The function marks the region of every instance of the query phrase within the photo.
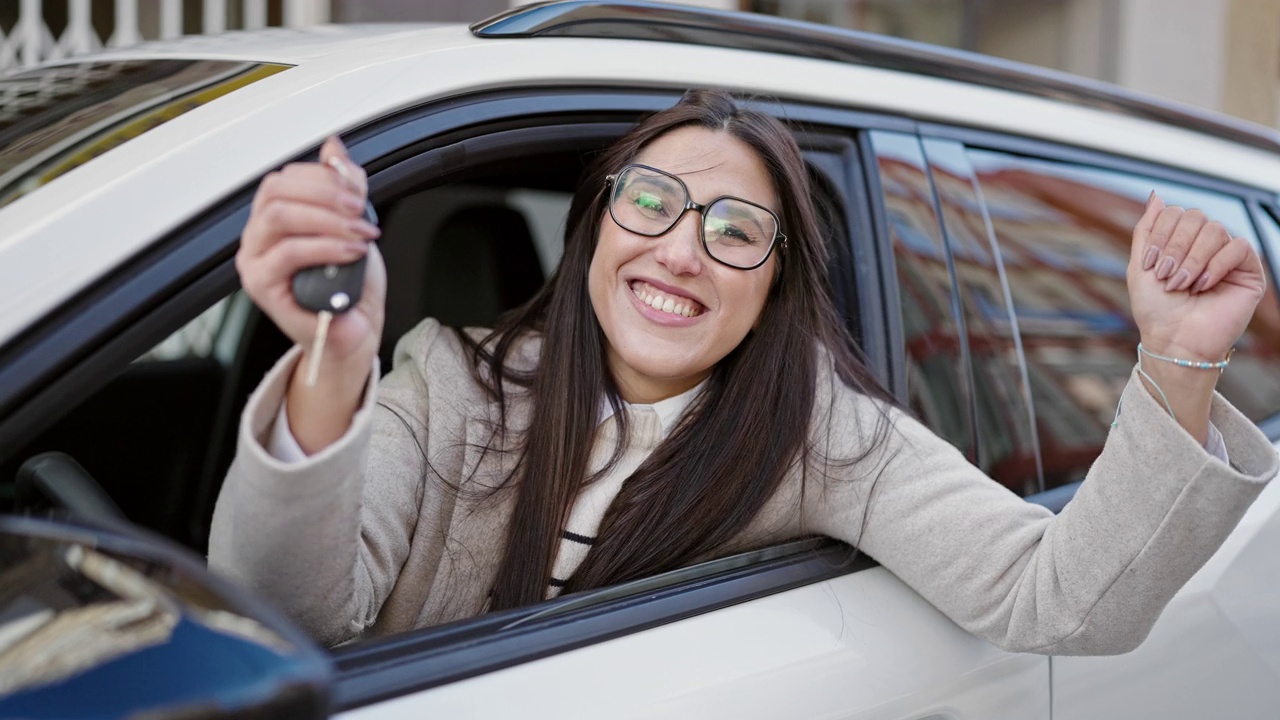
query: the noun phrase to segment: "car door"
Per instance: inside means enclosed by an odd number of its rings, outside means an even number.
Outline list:
[[[335,649],[334,711],[348,717],[445,715],[478,717],[587,715],[893,718],[1045,718],[1050,708],[1045,658],[1004,653],[961,630],[884,569],[842,544],[803,539],[634,583]],[[243,397],[282,347],[278,333],[238,295],[231,255],[247,213],[252,187],[232,191],[161,241],[139,262],[108,276],[49,318],[45,326],[4,349],[3,376],[14,381],[0,425],[5,463],[18,463],[56,428],[88,427],[127,422],[136,393],[119,393],[116,403],[84,403],[122,373],[133,379],[139,363],[163,361],[166,338],[192,332],[211,311],[219,330],[199,365],[219,364],[213,423],[199,430],[202,460],[161,478],[121,474],[107,493],[144,496],[177,484],[182,504],[131,505],[130,518],[199,552]],[[679,92],[521,90],[492,92],[423,105],[364,126],[346,136],[353,156],[370,172],[371,195],[383,221],[383,247],[392,275],[387,322],[409,323],[421,312],[444,314],[480,303],[427,292],[417,280],[450,251],[447,230],[465,207],[482,207],[486,217],[511,209],[524,219],[532,252],[544,273],[554,265],[555,231],[584,157],[618,136],[640,114],[674,103]],[[870,124],[899,122],[797,105],[764,106],[806,126],[801,136],[834,245],[832,276],[841,311],[862,340],[875,367],[887,377],[901,376],[901,314],[884,299],[897,282],[885,251],[891,236],[877,191],[880,175],[860,135]],[[105,459],[170,452],[127,434]],[[466,291],[503,293],[506,283],[468,282]],[[474,272],[504,273],[501,263]],[[468,235],[463,251],[480,246]]]
[[[969,164],[987,205],[992,239],[1000,253],[1021,342],[1041,461],[1040,490],[1059,507],[1067,501],[1104,442],[1120,390],[1134,365],[1137,336],[1129,311],[1125,280],[1131,231],[1152,188],[1171,205],[1200,208],[1235,234],[1249,239],[1273,265],[1278,232],[1275,217],[1264,209],[1267,193],[1181,172],[1022,143],[1011,153],[998,138],[970,135],[963,150],[958,139],[935,141]],[[1267,487],[1220,550],[1169,603],[1144,645],[1124,656],[1087,658],[1053,657],[1053,716],[1058,720],[1111,716],[1199,718],[1229,713],[1234,717],[1272,717],[1280,703],[1280,525],[1280,489]],[[1276,442],[1280,441],[1280,304],[1273,278],[1217,389]]]

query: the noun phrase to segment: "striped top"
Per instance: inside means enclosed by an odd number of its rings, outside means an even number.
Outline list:
[[[702,389],[702,383],[686,392],[650,405],[623,404],[629,420],[629,436],[626,448],[611,472],[585,488],[575,502],[566,525],[548,586],[547,598],[555,597],[584,559],[593,544],[604,514],[619,492],[624,481],[672,430],[687,407]],[[594,474],[610,459],[619,441],[617,420],[610,405],[602,400],[600,431],[590,459],[590,472]]]

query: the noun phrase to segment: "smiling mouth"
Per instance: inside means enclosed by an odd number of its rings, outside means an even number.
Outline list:
[[[634,295],[643,303],[660,312],[691,318],[700,315],[704,310],[703,306],[692,299],[665,293],[642,281],[631,281],[630,288]]]

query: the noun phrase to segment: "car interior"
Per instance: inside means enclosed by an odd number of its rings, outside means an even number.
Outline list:
[[[23,463],[56,453],[54,465],[69,463],[82,469],[70,492],[89,495],[133,524],[168,537],[197,552],[206,553],[210,520],[222,480],[234,456],[238,421],[249,394],[290,345],[286,337],[237,289],[143,355],[24,446],[0,451],[0,512],[47,514],[85,500],[65,497],[68,490],[44,486],[29,473],[18,480]],[[425,316],[451,326],[489,326],[502,313],[529,300],[553,270],[561,252],[564,216],[593,146],[572,151],[536,152],[467,168],[441,180],[407,186],[388,197],[375,197],[383,231],[379,244],[388,268],[387,318],[380,356],[383,372],[390,370],[395,341]],[[816,191],[830,199],[822,205],[828,238],[837,247],[849,237],[836,194],[818,170],[810,168]]]

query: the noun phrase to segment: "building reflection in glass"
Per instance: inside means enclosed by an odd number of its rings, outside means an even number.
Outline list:
[[[1014,322],[1001,279],[998,250],[989,234],[978,190],[963,146],[958,142],[927,139],[923,142],[949,243],[964,320],[973,376],[979,443],[979,467],[997,481],[1024,496],[1040,490],[1038,459],[1036,442],[1019,359]]]
[[[969,409],[967,374],[952,294],[951,277],[938,219],[934,207],[932,187],[919,141],[915,136],[876,131],[870,134],[876,155],[888,229],[898,275],[898,289],[905,348],[906,383],[909,406],[919,419],[939,435],[961,449],[972,460],[976,460],[976,439]]]
[[[992,152],[971,150],[968,155],[975,169],[999,245],[1014,304],[1027,363],[1047,488],[1082,479],[1103,445],[1121,391],[1135,363],[1138,335],[1130,313],[1125,274],[1130,250],[1132,229],[1141,215],[1148,195],[1154,188],[1169,204],[1200,208],[1235,234],[1257,241],[1244,204],[1237,198],[1147,178],[1067,164],[1033,160]],[[1230,369],[1220,380],[1218,389],[1252,419],[1261,420],[1280,407],[1280,325],[1273,282],[1263,305],[1239,344]]]

